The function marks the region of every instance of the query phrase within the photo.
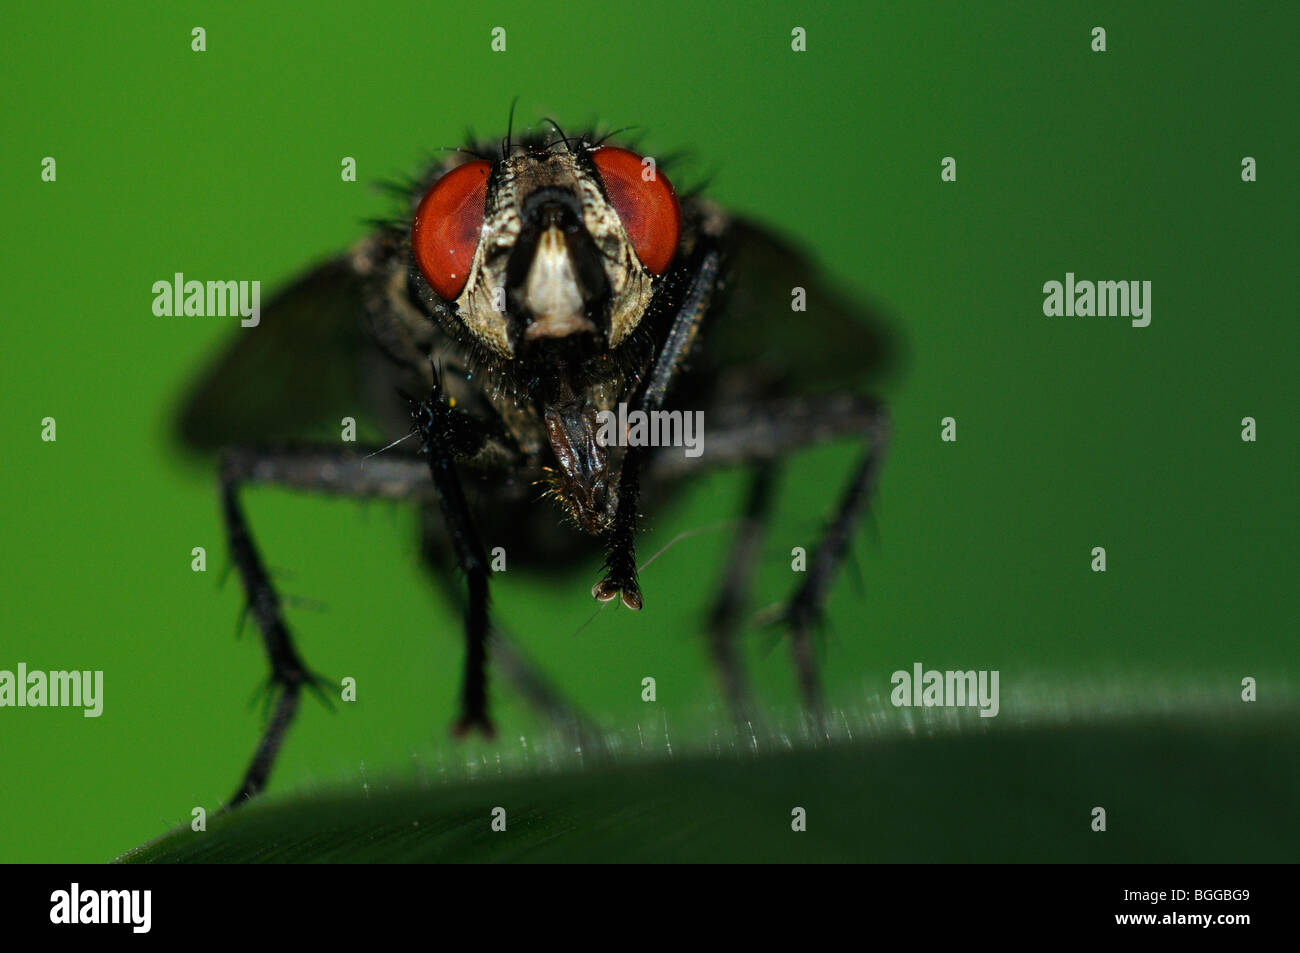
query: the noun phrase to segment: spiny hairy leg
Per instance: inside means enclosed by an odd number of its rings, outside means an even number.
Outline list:
[[[237,806],[265,789],[275,760],[287,731],[297,711],[302,687],[310,687],[320,691],[320,679],[308,670],[298,654],[283,616],[281,600],[269,578],[251,535],[237,496],[238,479],[224,464],[221,471],[221,493],[224,521],[230,550],[249,604],[249,608],[258,626],[271,669],[269,691],[278,695],[274,711],[265,728],[239,787],[226,806]]]
[[[429,503],[437,493],[429,480],[429,465],[417,456],[397,449],[374,456],[381,447],[359,446],[354,449],[325,444],[298,444],[294,445],[230,447],[222,453],[220,493],[230,549],[271,665],[270,687],[275,704],[244,777],[229,805],[241,803],[265,789],[277,755],[298,709],[302,687],[315,685],[310,673],[297,654],[275,590],[260,559],[238,498],[238,489],[252,485],[278,486],[355,499],[384,499],[401,502]],[[500,651],[509,659],[502,671],[544,713],[568,726],[574,723],[572,711],[552,685],[547,692],[537,693],[536,686],[548,683],[507,640]],[[584,737],[597,736],[590,727]]]

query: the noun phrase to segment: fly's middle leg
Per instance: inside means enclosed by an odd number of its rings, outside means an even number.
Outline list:
[[[802,397],[778,398],[718,408],[712,415],[716,423],[710,432],[706,453],[695,458],[661,450],[647,461],[647,474],[650,479],[680,480],[710,468],[775,461],[801,448],[848,437],[858,437],[866,446],[842,494],[830,522],[810,558],[806,574],[780,615],[789,633],[791,655],[805,708],[822,724],[822,694],[811,632],[823,609],[831,585],[879,479],[889,443],[889,415],[883,403],[854,393],[837,393],[818,398]]]
[[[709,655],[717,671],[728,706],[738,726],[751,722],[754,716],[750,693],[737,641],[737,635],[748,600],[756,563],[762,548],[766,521],[770,513],[777,466],[772,461],[763,461],[754,466],[740,523],[736,532],[718,592],[708,617],[706,626]]]

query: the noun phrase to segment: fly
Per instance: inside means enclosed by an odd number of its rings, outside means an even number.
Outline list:
[[[833,439],[856,438],[863,450],[782,614],[803,701],[819,717],[821,696],[811,632],[880,475],[890,429],[885,406],[859,389],[889,363],[891,343],[878,321],[828,288],[804,256],[786,243],[695,193],[680,195],[650,157],[593,135],[568,136],[555,132],[468,146],[399,188],[401,211],[343,254],[290,283],[201,378],[178,418],[181,437],[192,448],[220,451],[220,497],[230,551],[268,657],[276,703],[232,805],[263,791],[303,690],[323,687],[300,655],[240,503],[240,490],[257,483],[352,497],[412,501],[422,510],[423,557],[463,606],[466,653],[456,732],[492,733],[487,690],[488,659],[529,700],[579,741],[596,742],[592,725],[535,668],[489,613],[490,564],[482,540],[508,540],[513,561],[561,566],[600,546],[606,557],[592,597],[641,611],[646,601],[637,576],[636,545],[640,515],[691,476],[721,466],[750,470],[748,497],[706,625],[708,651],[736,718],[749,718],[750,700],[736,642],[781,458],[800,448]],[[601,426],[636,413],[698,414],[709,426],[701,454],[609,436]],[[369,447],[305,438],[346,415],[365,420],[384,439]]]

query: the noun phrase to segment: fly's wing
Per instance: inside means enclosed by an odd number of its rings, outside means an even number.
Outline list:
[[[724,240],[727,259],[723,309],[710,331],[710,344],[720,364],[749,368],[755,374],[794,390],[811,391],[879,382],[897,367],[900,343],[881,315],[837,292],[807,255],[765,229],[744,220],[731,221]],[[805,289],[805,311],[792,310],[794,288]]]
[[[375,350],[363,331],[363,303],[361,282],[346,256],[321,265],[276,294],[263,309],[258,326],[238,329],[227,349],[204,370],[185,399],[175,425],[181,441],[192,449],[209,450],[230,444],[307,437],[331,428],[336,439],[341,418],[360,414],[365,358]]]

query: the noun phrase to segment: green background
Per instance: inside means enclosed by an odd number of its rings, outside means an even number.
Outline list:
[[[912,355],[906,373],[887,388],[897,427],[873,522],[854,547],[862,585],[847,571],[833,591],[824,651],[829,696],[849,713],[876,712],[895,668],[1000,669],[1005,720],[1039,712],[1233,703],[1242,676],[1260,679],[1260,709],[1293,704],[1296,673],[1296,187],[1294,4],[831,4],[763,9],[747,3],[419,4],[6,7],[0,181],[6,215],[0,489],[4,509],[0,665],[105,670],[104,716],[59,709],[0,709],[0,860],[105,860],[220,802],[231,792],[258,735],[259,713],[245,703],[265,671],[254,632],[235,641],[240,589],[228,579],[210,464],[186,459],[168,442],[168,422],[187,380],[236,329],[234,319],[154,317],[150,285],[171,275],[262,280],[264,293],[350,242],[389,205],[364,183],[409,171],[428,150],[460,143],[466,126],[498,136],[516,94],[519,123],[639,125],[647,152],[693,151],[686,178],[711,176],[711,196],[802,241],[844,289],[893,313]],[[324,607],[290,610],[304,657],[321,673],[358,678],[360,700],[331,716],[309,700],[273,778],[273,794],[488,767],[546,733],[497,681],[498,745],[455,746],[447,737],[459,676],[458,616],[419,569],[411,511],[255,489],[245,499],[263,550],[285,593]],[[728,541],[715,531],[681,541],[644,573],[645,611],[592,613],[593,562],[559,586],[513,570],[494,580],[497,616],[576,701],[620,732],[722,720],[698,625]],[[846,445],[811,450],[789,465],[758,584],[760,606],[790,591],[789,548],[810,545],[858,450]],[[1117,318],[1044,318],[1041,285],[1069,271],[1081,278],[1153,281],[1153,323],[1140,330]],[[649,515],[641,553],[732,515],[744,481],[724,473],[695,480],[672,507]],[[759,694],[781,718],[795,699],[785,651],[751,625],[745,639]],[[357,158],[360,183],[340,182],[341,157]],[[1090,548],[1107,547],[1108,572],[1089,572]],[[958,182],[940,183],[941,157],[957,157]],[[958,442],[940,442],[940,418],[958,419]],[[190,549],[208,549],[208,573],[190,572]],[[808,52],[790,52],[791,27],[807,28]],[[1259,182],[1240,181],[1244,155],[1258,159]],[[58,182],[40,181],[41,157],[57,158]],[[508,29],[508,52],[490,52],[493,26]],[[658,702],[640,701],[643,676],[658,678]],[[1094,25],[1108,29],[1108,52],[1089,50]],[[190,51],[191,27],[207,28],[207,52]],[[1258,443],[1239,439],[1245,415],[1258,419]],[[44,416],[57,418],[58,442],[39,440]]]

